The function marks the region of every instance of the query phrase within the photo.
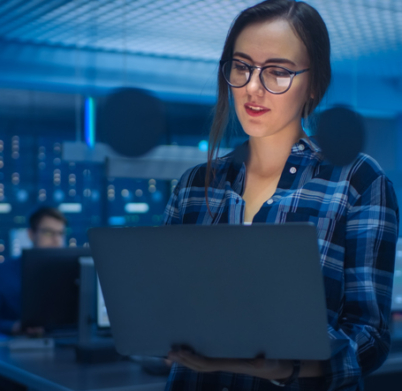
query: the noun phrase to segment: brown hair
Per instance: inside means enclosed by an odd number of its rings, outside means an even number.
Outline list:
[[[304,2],[296,2],[292,0],[267,0],[246,9],[237,16],[230,27],[221,56],[221,62],[232,58],[235,43],[239,35],[246,26],[275,19],[286,19],[306,46],[310,61],[310,81],[308,95],[314,97],[308,99],[303,108],[302,114],[305,119],[309,116],[321,101],[329,85],[331,77],[330,56],[330,44],[328,32],[325,23],[317,11],[312,7]],[[211,180],[211,175],[216,176],[212,166],[218,154],[220,143],[226,131],[231,110],[230,104],[231,90],[226,82],[220,68],[218,74],[218,97],[209,138],[208,158],[205,182],[205,193],[208,210],[210,211],[208,203],[208,190]]]
[[[57,220],[61,222],[66,226],[67,224],[67,220],[66,218],[58,209],[50,207],[42,207],[37,210],[30,216],[29,223],[31,230],[35,232],[38,228],[43,218],[48,217],[50,217]]]

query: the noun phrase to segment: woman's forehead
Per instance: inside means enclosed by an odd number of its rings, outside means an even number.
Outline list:
[[[267,62],[271,59],[280,58],[286,58],[298,65],[308,66],[309,60],[306,47],[299,37],[295,33],[287,21],[283,19],[276,19],[274,20],[260,23],[252,24],[244,28],[239,35],[235,43],[234,49],[234,53],[239,52],[246,54],[258,65]]]

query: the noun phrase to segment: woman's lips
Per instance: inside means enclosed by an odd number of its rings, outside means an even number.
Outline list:
[[[251,116],[255,117],[260,116],[271,110],[267,108],[259,105],[257,105],[245,104],[244,106],[247,113],[248,114]]]

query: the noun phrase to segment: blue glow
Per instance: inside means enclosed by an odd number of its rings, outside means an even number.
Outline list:
[[[88,147],[93,148],[95,144],[95,102],[93,98],[89,97],[85,99],[85,131],[84,129],[85,135],[85,141],[88,146]]]
[[[208,151],[208,141],[204,140],[203,140],[199,142],[198,145],[199,150],[204,152]]]
[[[108,220],[109,225],[115,225],[113,226],[120,225],[125,225],[126,221],[125,217],[123,216],[110,216]]]
[[[22,203],[27,201],[29,197],[29,195],[27,191],[23,189],[18,190],[18,191],[16,196],[19,202],[23,202]]]
[[[158,202],[162,201],[163,197],[163,194],[159,191],[154,191],[156,192],[152,193],[152,199],[154,202]]]
[[[93,190],[92,193],[92,200],[95,201],[99,201],[100,197],[100,195],[99,191],[95,190]]]
[[[62,202],[64,200],[65,196],[64,192],[62,190],[58,189],[54,191],[53,197],[56,202]]]

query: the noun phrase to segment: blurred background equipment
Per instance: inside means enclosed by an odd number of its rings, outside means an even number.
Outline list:
[[[20,255],[21,248],[29,246],[26,217],[39,205],[51,205],[66,213],[70,223],[66,235],[66,246],[81,246],[87,243],[86,227],[102,225],[157,225],[161,223],[164,207],[182,172],[188,167],[205,161],[209,128],[211,123],[216,95],[216,75],[220,52],[230,23],[240,10],[255,3],[255,0],[235,0],[227,2],[185,0],[179,3],[164,1],[61,0],[46,2],[9,0],[0,4],[0,169],[0,262]],[[331,36],[333,77],[331,86],[317,113],[339,104],[348,107],[361,115],[366,133],[364,151],[373,156],[381,165],[394,184],[398,197],[402,201],[402,33],[402,4],[399,0],[379,1],[345,0],[340,3],[321,0],[308,0],[324,18]],[[154,126],[152,131],[143,132],[139,126],[122,136],[120,127],[112,124],[104,139],[102,112],[104,101],[143,90],[151,101],[154,97],[164,110],[165,128]],[[223,147],[231,148],[244,141],[242,130],[235,124],[236,131],[230,143],[225,140]],[[152,142],[140,144],[129,141],[137,133],[155,138]],[[309,134],[315,131],[307,121],[304,127]],[[147,116],[147,120],[164,122],[160,119]],[[153,150],[150,146],[156,139],[158,144]]]
[[[325,158],[333,164],[337,166],[345,166],[352,163],[363,150],[365,138],[365,132],[363,120],[359,114],[345,107],[336,107],[326,110],[319,114],[318,123],[315,135]]]
[[[112,147],[114,151],[124,156],[131,157],[141,156],[162,142],[162,137],[166,135],[166,120],[164,104],[161,100],[143,90],[131,88],[122,88],[113,92],[104,98],[104,102],[99,108],[99,118],[97,122],[98,125],[96,134],[98,141],[103,142]]]

